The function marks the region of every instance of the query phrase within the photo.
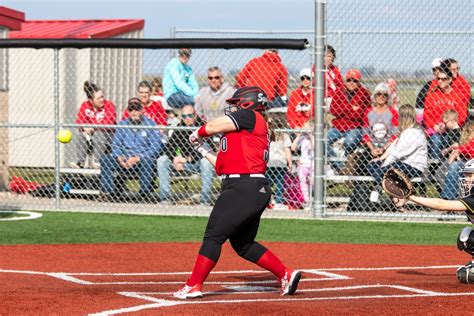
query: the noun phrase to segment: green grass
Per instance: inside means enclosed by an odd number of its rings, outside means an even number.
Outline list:
[[[12,221],[0,221],[0,244],[37,244],[138,242],[201,241],[207,221],[205,217],[175,217],[82,213],[56,212],[44,212],[43,217],[34,220]],[[262,219],[257,239],[265,241],[312,242],[338,243],[391,244],[453,245],[459,232],[465,224],[407,223],[350,221],[320,220],[294,220]]]

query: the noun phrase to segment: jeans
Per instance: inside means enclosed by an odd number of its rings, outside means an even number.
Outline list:
[[[203,157],[200,161],[193,163],[186,163],[184,166],[184,170],[189,172],[193,172],[195,173],[200,172],[202,182],[201,189],[201,203],[206,204],[211,204],[211,198],[212,184],[215,172],[214,168],[208,160]],[[170,159],[167,155],[163,155],[158,159],[157,164],[160,186],[160,200],[166,200],[170,199],[171,195],[171,167],[172,163]]]
[[[429,143],[428,147],[429,151],[429,156],[434,159],[438,159],[441,158],[441,151],[445,148],[449,146],[447,135],[439,134],[434,134],[428,139]]]
[[[95,162],[99,162],[102,156],[106,154],[112,141],[113,136],[113,132],[99,130],[95,130],[94,134],[90,137],[90,141],[87,140],[85,135],[81,132],[78,133],[77,138],[77,143],[78,157],[77,161],[80,165],[84,166],[86,161],[87,156],[92,156]]]
[[[275,203],[283,204],[284,200],[283,195],[284,197],[284,177],[287,172],[287,168],[285,167],[269,167],[268,166],[266,175],[269,180],[271,185],[275,184],[275,193],[274,195]]]
[[[382,167],[382,161],[376,161],[368,164],[367,168],[369,172],[374,178],[377,184],[381,184],[383,176],[387,170],[393,167],[400,170],[408,176],[409,178],[420,177],[423,175],[422,171],[400,161],[397,161],[388,166]]]
[[[337,156],[332,146],[336,141],[343,137],[345,138],[343,145],[344,152],[346,157],[354,151],[360,143],[362,138],[362,129],[358,128],[346,131],[346,132],[341,131],[335,128],[330,128],[327,133],[327,153],[328,157],[333,157]],[[338,170],[342,168],[344,162],[336,162],[332,165]]]
[[[448,168],[448,172],[446,176],[443,189],[441,193],[441,198],[449,200],[455,200],[459,198],[459,180],[461,173],[461,171],[464,166],[464,161],[460,160],[456,160],[449,164]]]
[[[186,95],[186,94],[179,92],[172,94],[167,100],[168,105],[173,108],[180,109],[184,106],[187,105],[194,105],[195,101],[194,97]]]
[[[131,169],[129,170],[122,168],[119,164],[116,158],[111,155],[102,156],[101,163],[101,174],[100,179],[102,192],[109,194],[114,194],[116,189],[115,186],[115,178],[118,173],[123,174],[128,174],[137,173],[139,176],[140,188],[139,193],[143,195],[151,192],[153,179],[155,172],[155,158],[149,157],[141,158],[140,162]]]

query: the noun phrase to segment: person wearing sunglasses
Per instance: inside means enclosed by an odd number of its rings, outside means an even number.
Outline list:
[[[458,61],[452,58],[449,58],[444,61],[451,71],[453,75],[452,87],[457,94],[459,99],[463,102],[469,102],[471,97],[471,87],[469,83],[460,73],[460,67]]]
[[[171,60],[165,67],[163,77],[163,92],[169,106],[173,108],[180,109],[185,105],[189,104],[194,105],[195,103],[195,99],[199,92],[199,87],[192,68],[188,63],[191,57],[192,53],[191,49],[187,48],[181,48],[178,52],[178,57]]]
[[[314,117],[315,113],[314,108],[314,89],[312,81],[313,81],[314,74],[311,68],[304,68],[299,72],[300,85],[298,88],[291,92],[289,99],[287,110],[287,119],[288,123],[291,128],[301,128],[309,120]]]
[[[211,120],[217,117],[224,115],[226,104],[225,100],[231,97],[236,89],[226,82],[224,82],[224,75],[219,67],[213,66],[208,69],[207,85],[200,90],[196,102],[195,108],[197,113],[203,116],[208,120]]]
[[[430,158],[439,159],[441,155],[441,151],[448,146],[449,143],[444,134],[436,133],[439,124],[442,120],[442,116],[445,111],[451,109],[455,110],[458,114],[458,122],[461,127],[467,119],[468,111],[468,100],[460,98],[456,91],[452,88],[453,79],[453,75],[447,63],[442,62],[437,75],[436,86],[428,92],[425,101],[425,105],[423,123],[426,132],[429,136],[429,142]]]
[[[432,62],[432,72],[433,78],[425,83],[420,90],[417,96],[415,107],[418,109],[424,109],[425,105],[425,99],[428,92],[436,86],[436,80],[438,72],[439,72],[440,66],[443,60],[440,58],[435,58]]]
[[[172,199],[171,182],[171,174],[173,170],[176,172],[183,172],[200,173],[200,177],[202,182],[201,189],[201,196],[200,203],[204,205],[210,205],[212,202],[212,184],[215,173],[214,168],[208,160],[202,157],[202,155],[187,141],[193,130],[182,128],[189,127],[199,127],[205,123],[196,113],[194,106],[190,105],[185,105],[182,109],[181,116],[181,120],[169,139],[166,145],[162,156],[158,158],[157,166],[160,183],[160,200],[163,202],[168,202]]]
[[[345,156],[348,157],[357,147],[360,143],[362,136],[362,125],[365,111],[370,105],[370,93],[361,85],[362,73],[357,69],[351,69],[346,73],[345,92],[345,99],[338,102],[333,102],[330,108],[330,112],[334,117],[332,121],[332,126],[327,133],[328,156],[333,157],[337,156],[333,148],[333,144],[340,139],[344,137],[343,147]],[[343,167],[344,163],[340,162],[333,162],[332,166],[338,171]]]

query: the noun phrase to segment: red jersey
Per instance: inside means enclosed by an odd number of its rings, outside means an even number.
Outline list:
[[[285,96],[287,92],[288,74],[286,67],[282,64],[280,56],[277,54],[269,52],[265,52],[262,56],[251,59],[236,77],[236,87],[253,86],[257,86],[263,89],[266,93],[270,101],[274,100],[276,96]]]
[[[301,86],[295,90],[291,92],[289,99],[287,110],[287,119],[288,123],[291,128],[299,128],[303,126],[310,118],[314,118],[315,111],[314,110],[314,89],[311,89],[308,94],[304,95]]]
[[[167,116],[166,112],[161,104],[161,102],[154,101],[148,106],[144,107],[143,111],[143,115],[152,120],[158,125],[167,125]],[[122,120],[128,118],[129,116],[128,109],[126,109],[123,114],[122,119]]]
[[[468,107],[468,103],[461,100],[456,90],[452,89],[448,94],[443,92],[438,88],[433,89],[435,90],[430,90],[425,99],[425,106],[423,115],[424,125],[426,129],[434,128],[434,125],[441,122],[441,117],[444,112],[449,109],[454,109],[458,114],[458,121],[459,125],[463,125],[467,118]]]
[[[267,163],[269,156],[269,138],[267,126],[265,119],[260,113],[250,110],[243,109],[228,115],[232,120],[237,129],[236,131],[225,133],[221,139],[220,146],[216,162],[216,172],[218,175],[225,174],[265,174]]]
[[[333,127],[340,131],[345,132],[354,129],[363,127],[363,125],[366,109],[370,107],[371,103],[371,97],[369,92],[362,86],[351,92],[347,92],[347,99],[341,99],[340,102],[335,102],[330,105],[330,112],[335,116],[332,121]]]
[[[116,113],[115,106],[112,102],[108,100],[104,100],[104,106],[99,110],[95,109],[89,101],[83,102],[81,106],[77,115],[75,123],[80,124],[95,124],[114,125],[116,122]]]

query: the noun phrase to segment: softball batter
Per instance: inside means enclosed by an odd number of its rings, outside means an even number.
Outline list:
[[[271,199],[271,188],[265,174],[268,159],[269,141],[269,134],[263,113],[267,104],[267,97],[264,91],[258,87],[244,87],[237,90],[232,97],[225,101],[230,105],[226,110],[226,115],[215,119],[202,126],[190,136],[190,141],[204,157],[208,159],[216,168],[216,173],[222,177],[221,192],[210,215],[201,247],[191,275],[183,288],[173,294],[176,297],[182,299],[202,297],[202,285],[217,262],[221,253],[222,245],[228,238],[232,246],[239,256],[258,265],[271,272],[277,277],[281,284],[280,295],[291,295],[295,293],[301,276],[301,272],[287,268],[276,255],[255,240],[262,214]],[[217,155],[201,140],[219,133],[223,133]]]

